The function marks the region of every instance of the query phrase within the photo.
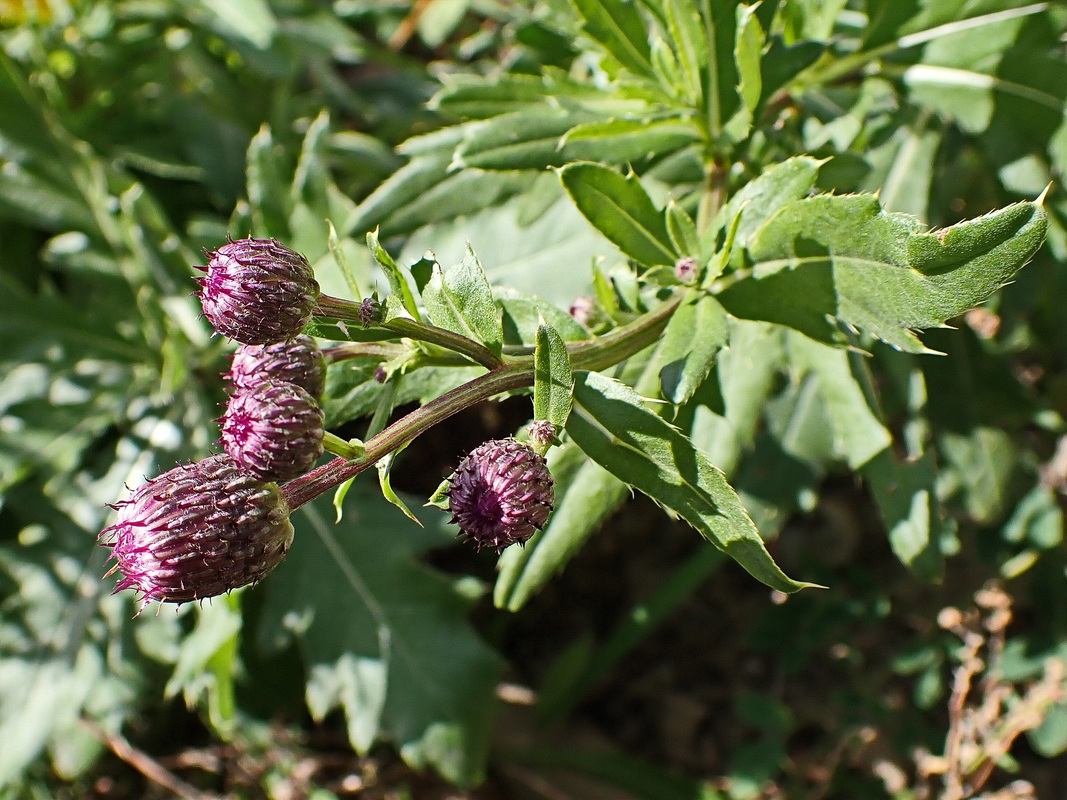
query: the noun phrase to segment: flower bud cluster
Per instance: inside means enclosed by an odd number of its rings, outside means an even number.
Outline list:
[[[293,539],[289,505],[278,483],[307,473],[323,453],[324,415],[316,400],[324,389],[326,362],[314,339],[300,333],[312,316],[320,291],[307,260],[271,238],[232,241],[210,254],[200,295],[205,315],[218,331],[240,342],[227,377],[233,390],[220,426],[220,440],[225,452],[191,464],[179,466],[137,488],[129,499],[116,505],[118,520],[101,533],[101,544],[110,547],[116,570],[122,573],[114,591],[134,589],[145,603],[153,601],[180,603],[208,598],[263,579],[282,561]]]

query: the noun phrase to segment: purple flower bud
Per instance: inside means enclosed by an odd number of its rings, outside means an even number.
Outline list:
[[[676,277],[680,282],[688,284],[693,282],[696,279],[699,265],[697,259],[686,256],[678,259],[675,263],[674,272]]]
[[[137,488],[130,498],[115,505],[119,519],[100,534],[101,544],[111,548],[115,566],[108,574],[122,572],[113,593],[128,589],[139,592],[145,606],[151,601],[182,603],[212,597],[263,579],[282,561],[292,542],[293,528],[289,520],[289,509],[276,484],[261,482],[242,473],[227,455],[216,455],[192,464],[179,466]]]
[[[283,481],[298,477],[311,469],[323,452],[324,413],[307,391],[296,385],[281,381],[265,381],[249,389],[237,392],[231,397],[224,415],[220,420],[220,439],[225,450],[241,470],[260,480]]]
[[[364,328],[379,324],[383,320],[383,315],[380,302],[373,298],[365,298],[360,302],[358,314],[360,319],[361,324]]]
[[[249,238],[231,242],[208,254],[210,260],[207,266],[198,268],[207,272],[206,276],[197,280],[203,289],[200,293],[204,314],[218,332],[245,344],[266,344],[283,341],[298,334],[311,319],[320,290],[307,259],[274,240]]]
[[[285,381],[299,386],[316,398],[321,396],[325,385],[326,365],[324,356],[313,338],[305,335],[300,335],[288,340],[265,345],[240,345],[234,355],[231,368],[227,376],[236,391],[249,389],[266,380]]]
[[[557,429],[554,424],[546,420],[536,420],[531,422],[528,428],[528,433],[530,440],[535,446],[542,447],[546,447],[555,441],[557,434]]]
[[[597,312],[595,300],[587,296],[578,296],[572,303],[569,309],[569,315],[582,325],[589,328],[593,322]]]
[[[451,478],[447,493],[453,523],[458,524],[462,533],[479,547],[492,546],[499,552],[513,543],[523,543],[546,523],[553,508],[553,480],[544,459],[529,447],[513,439],[487,441],[465,457]]]

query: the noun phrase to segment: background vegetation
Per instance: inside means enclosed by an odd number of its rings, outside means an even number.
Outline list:
[[[964,0],[779,0],[748,6],[727,0],[322,2],[153,0],[0,2],[0,749],[0,790],[8,797],[163,796],[373,797],[904,798],[962,796],[1006,786],[1004,797],[1064,796],[1067,710],[1054,657],[1067,660],[1063,495],[1067,488],[1063,170],[1067,164],[1067,11],[1059,4]],[[710,380],[694,387],[674,418],[730,477],[785,572],[830,589],[773,595],[686,529],[568,450],[555,466],[566,497],[544,539],[497,559],[457,548],[442,515],[430,509],[417,529],[364,480],[354,485],[338,525],[328,499],[301,512],[298,547],[264,585],[207,604],[134,616],[133,598],[110,596],[97,536],[126,486],[211,450],[228,346],[198,316],[192,266],[229,235],[273,235],[307,255],[329,294],[387,286],[363,240],[372,229],[405,266],[431,248],[443,265],[461,261],[469,241],[494,283],[562,327],[575,297],[594,297],[605,327],[644,307],[627,243],[589,220],[575,170],[551,171],[581,160],[634,171],[658,208],[672,203],[705,231],[759,174],[767,194],[878,192],[882,206],[942,227],[1040,194],[1050,182],[1048,241],[1027,268],[982,307],[921,338],[935,356],[862,338],[851,353],[762,322],[737,322]],[[491,436],[511,435],[530,415],[521,397],[471,412],[399,456],[394,484],[426,497],[466,449]],[[333,370],[326,409],[332,421],[370,416],[383,402],[368,370]],[[436,395],[463,376],[426,369],[387,400],[401,409]],[[655,353],[626,367],[636,382]]]

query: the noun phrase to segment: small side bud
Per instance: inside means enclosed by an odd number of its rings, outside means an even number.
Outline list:
[[[558,433],[557,428],[554,424],[546,420],[534,420],[528,427],[528,435],[533,447],[543,453],[555,442]]]
[[[220,420],[220,440],[225,450],[241,470],[261,480],[283,481],[298,477],[311,469],[323,452],[324,414],[315,401],[305,390],[293,384],[280,381],[267,381],[247,390],[237,392],[231,397],[224,415]]]
[[[453,475],[446,493],[453,523],[458,524],[462,534],[479,548],[491,547],[500,552],[513,543],[525,543],[535,531],[543,528],[552,512],[554,500],[553,481],[544,458],[528,446],[513,439],[487,441],[465,457]]]
[[[122,573],[113,593],[130,588],[140,594],[145,606],[152,601],[181,603],[206,599],[261,580],[276,568],[288,551],[294,536],[288,507],[276,484],[259,481],[243,473],[227,455],[216,455],[198,462],[179,466],[137,488],[130,498],[117,504],[118,520],[100,534],[101,545],[112,548],[113,570]]]
[[[365,298],[360,302],[358,314],[361,325],[365,328],[373,326],[382,322],[383,314],[380,303],[375,298]]]
[[[209,262],[206,267],[197,267],[207,273],[199,282],[202,288],[199,293],[205,315],[217,331],[244,344],[267,344],[283,341],[297,335],[311,319],[320,290],[308,261],[304,257],[273,239],[247,238],[231,242],[208,254]]]
[[[313,338],[305,335],[300,335],[288,340],[265,345],[241,345],[234,354],[230,371],[227,376],[236,392],[253,388],[260,383],[270,380],[292,383],[304,389],[315,399],[321,396],[325,386],[326,362],[322,352]]]
[[[698,272],[698,260],[692,257],[687,256],[678,259],[675,264],[674,271],[675,276],[682,284],[693,284],[697,278]]]

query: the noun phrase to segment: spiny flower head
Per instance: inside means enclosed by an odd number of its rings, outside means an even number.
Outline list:
[[[262,482],[242,473],[227,455],[215,455],[198,462],[179,466],[140,486],[128,499],[116,504],[118,520],[100,534],[101,544],[112,548],[113,570],[122,573],[113,593],[128,589],[139,592],[145,605],[152,601],[180,603],[205,599],[262,580],[282,561],[291,544],[294,530],[289,520],[289,509],[276,484]]]
[[[526,542],[534,532],[543,528],[551,513],[554,501],[553,480],[544,459],[528,446],[512,438],[485,442],[465,457],[451,478],[447,494],[453,523],[458,524],[462,533],[479,547],[491,547],[500,552],[510,544]]]
[[[230,242],[213,252],[208,252],[209,264],[205,267],[197,267],[208,274],[197,280],[203,289],[199,293],[205,315],[217,331],[244,344],[266,344],[283,341],[297,335],[311,319],[320,291],[309,263],[305,258],[274,239],[247,238]]]
[[[220,420],[220,439],[224,448],[240,469],[261,480],[284,481],[297,477],[310,470],[323,452],[324,413],[306,390],[294,384],[282,381],[264,381],[248,389],[237,391],[230,399],[225,413]]]
[[[241,345],[234,354],[230,371],[227,376],[236,391],[248,390],[267,380],[285,381],[304,388],[314,399],[320,397],[324,389],[326,372],[326,363],[322,352],[312,337],[303,334],[284,341],[262,345]]]

